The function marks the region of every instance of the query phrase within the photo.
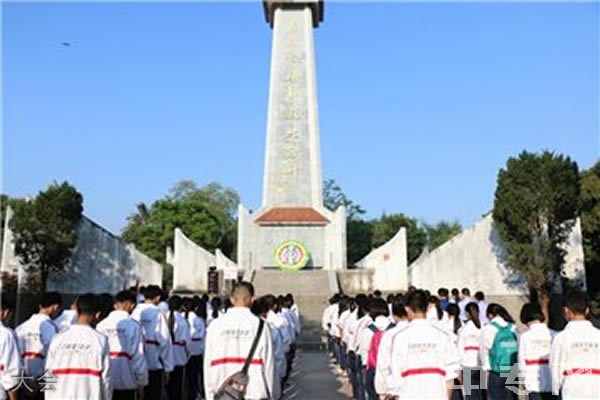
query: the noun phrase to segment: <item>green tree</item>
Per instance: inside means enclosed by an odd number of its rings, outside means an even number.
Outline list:
[[[372,222],[363,220],[363,217],[366,211],[358,204],[349,198],[338,184],[332,179],[328,179],[323,182],[323,198],[325,207],[331,211],[335,211],[341,206],[346,206],[346,211],[347,225],[346,229],[347,241],[347,257],[349,265],[352,265],[364,257],[371,251],[372,231]]]
[[[61,270],[67,265],[77,240],[77,229],[81,219],[83,210],[83,197],[76,189],[67,182],[61,184],[55,183],[49,186],[45,191],[41,191],[33,200],[16,200],[11,203],[14,208],[14,213],[9,223],[14,236],[15,254],[26,267],[29,273],[39,273],[42,289],[46,289],[48,277],[51,272]]]
[[[427,234],[427,245],[430,251],[435,249],[448,241],[458,234],[462,232],[462,227],[460,223],[456,221],[441,221],[436,224],[432,225],[428,224],[424,224],[424,228]]]
[[[137,204],[137,211],[128,217],[128,223],[122,233],[123,240],[136,245],[139,250],[162,263],[166,262],[165,249],[173,245],[174,229],[179,228],[193,241],[209,251],[219,248],[228,256],[233,256],[235,248],[235,228],[236,222],[235,215],[239,201],[239,195],[232,189],[226,188],[216,183],[211,183],[201,188],[196,187],[191,181],[182,181],[174,186],[165,198],[157,200],[149,207],[143,203]]]
[[[372,250],[373,226],[373,222],[360,219],[347,219],[347,255],[348,265],[353,265],[358,261],[365,257]]]
[[[419,224],[417,220],[400,213],[396,214],[383,215],[381,218],[373,221],[373,226],[372,247],[375,248],[387,243],[399,230],[402,227],[406,228],[407,234],[407,256],[409,264],[416,260],[422,252],[427,242],[427,233]]]
[[[580,213],[583,237],[584,257],[586,266],[586,270],[588,290],[591,296],[600,297],[600,160],[591,168],[581,173],[581,206]]]
[[[494,222],[507,252],[507,263],[508,267],[524,276],[530,288],[535,291],[546,305],[553,283],[560,279],[560,273],[564,260],[565,251],[563,245],[567,240],[576,220],[580,191],[579,177],[577,164],[568,157],[547,151],[540,154],[523,152],[517,157],[509,158],[505,167],[499,171],[493,211]]]
[[[323,200],[326,208],[332,211],[336,211],[341,206],[345,206],[347,218],[349,220],[360,220],[366,212],[360,205],[349,199],[340,186],[332,179],[328,179],[323,182]]]
[[[8,206],[10,201],[9,197],[1,193],[0,198],[0,249],[2,249],[2,246],[4,238],[4,230],[6,222],[6,210]]]

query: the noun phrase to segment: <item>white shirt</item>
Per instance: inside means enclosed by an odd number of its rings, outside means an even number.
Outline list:
[[[114,389],[123,390],[131,390],[148,385],[148,369],[144,353],[144,342],[142,328],[138,322],[132,319],[128,313],[124,311],[116,310],[111,312],[108,316],[97,325],[96,330],[108,337],[111,372],[111,382]]]
[[[330,327],[329,332],[330,336],[337,338],[340,338],[341,333],[340,329],[338,325],[338,321],[340,316],[339,309],[339,304],[334,304],[334,307],[331,313],[329,323],[330,323]]]
[[[58,317],[53,320],[54,324],[59,328],[59,332],[65,331],[67,329],[77,321],[77,314],[75,310],[71,309],[67,309],[62,311],[62,312]]]
[[[108,340],[105,336],[86,325],[75,324],[64,332],[60,333],[54,337],[49,347],[46,367],[57,379],[57,383],[53,385],[56,390],[45,392],[45,399],[50,400],[110,400],[112,396],[112,388],[110,380],[110,365]]]
[[[558,333],[554,339],[551,351],[550,362],[552,381],[552,390],[555,395],[561,394],[563,400],[579,399],[597,399],[600,394],[600,330],[595,328],[589,321],[570,321],[562,332]]]
[[[296,314],[287,308],[282,308],[280,315],[286,319],[288,323],[288,327],[290,335],[292,339],[292,343],[295,343],[298,335],[300,331],[299,328],[299,322],[296,318]]]
[[[549,370],[549,359],[551,350],[553,335],[552,331],[543,323],[533,323],[519,338],[519,350],[518,354],[519,374],[524,380],[524,386],[530,392],[552,392],[550,368]]]
[[[481,367],[481,329],[476,326],[474,322],[469,320],[458,332],[458,349],[461,359],[461,363],[462,367],[471,368],[476,368]]]
[[[58,329],[49,316],[44,314],[34,314],[28,320],[24,322],[16,328],[16,332],[19,349],[23,360],[26,376],[33,376],[35,379],[41,377],[45,372],[45,365],[47,352],[52,338],[58,333]]]
[[[367,366],[369,348],[373,337],[375,333],[370,327],[369,329],[370,324],[366,324],[359,334],[359,339],[358,344],[357,353],[361,358],[362,365]],[[373,323],[378,330],[383,331],[387,328],[390,324],[389,318],[385,316],[378,316]]]
[[[204,353],[204,345],[206,330],[205,322],[202,318],[198,317],[196,313],[192,312],[189,312],[188,317],[188,321],[190,328],[190,337],[191,342],[190,349],[190,355],[195,356],[200,355]]]
[[[474,300],[470,297],[466,297],[459,301],[458,305],[460,312],[459,317],[461,321],[467,321],[468,319],[466,312],[466,305],[473,301]]]
[[[352,351],[356,353],[358,349],[360,337],[360,334],[364,328],[368,325],[373,322],[370,316],[366,314],[357,321],[356,327],[354,330],[354,334],[349,342],[348,347],[348,352]]]
[[[394,339],[392,348],[391,377],[389,391],[401,399],[418,399],[447,400],[446,381],[456,378],[459,364],[459,355],[448,334],[426,319],[417,319],[410,322],[409,326],[397,333]]]
[[[329,304],[324,310],[322,316],[321,326],[323,331],[325,331],[329,332],[332,315],[333,312],[335,312],[335,304]]]
[[[174,368],[173,363],[172,344],[166,318],[157,306],[150,303],[143,303],[137,305],[132,314],[131,317],[142,325],[144,337],[144,352],[149,370],[163,370],[170,373]]]
[[[346,318],[345,323],[343,328],[344,334],[343,340],[347,347],[348,351],[350,351],[349,346],[353,342],[356,331],[358,324],[358,319],[357,315],[359,311],[355,310],[349,314],[348,318]]]
[[[487,317],[487,311],[488,303],[484,300],[478,302],[479,314],[479,318],[482,326],[487,325],[485,324],[489,323],[489,319]]]
[[[345,334],[346,336],[345,328],[345,324],[351,313],[352,312],[348,309],[347,309],[340,314],[336,324],[340,333],[339,336],[342,340],[342,342],[346,342]]]
[[[191,349],[191,345],[190,328],[187,321],[181,312],[174,312],[174,322],[173,331],[170,332],[172,340],[173,348],[172,352],[173,356],[173,362],[174,366],[185,366],[189,360],[189,356]]]
[[[391,362],[393,342],[397,334],[404,329],[408,327],[409,322],[405,320],[396,323],[395,327],[383,333],[378,351],[375,379],[375,388],[377,393],[381,395],[391,394],[388,388],[389,382],[392,377],[391,372]]]
[[[14,377],[18,377],[22,366],[21,358],[14,333],[11,329],[6,327],[0,322],[0,400],[4,400],[7,398],[6,391],[16,387],[19,383],[19,378]]]
[[[215,393],[226,378],[240,371],[247,356],[258,329],[259,319],[251,313],[248,308],[240,307],[233,307],[228,310],[227,314],[215,320],[207,329],[206,344],[204,360],[204,380],[207,400],[213,400]],[[245,398],[249,400],[268,399],[274,388],[274,358],[270,331],[266,325],[259,341],[248,372],[248,384]]]
[[[289,321],[280,314],[273,312],[275,311],[270,310],[267,314],[266,321],[278,331],[281,339],[284,352],[287,353],[290,349],[290,347],[293,342],[293,338],[291,335],[291,331],[289,327]]]

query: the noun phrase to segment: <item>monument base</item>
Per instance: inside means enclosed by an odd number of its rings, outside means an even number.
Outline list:
[[[279,247],[287,242],[295,242],[307,251],[307,258],[301,267],[308,269],[339,270],[346,269],[346,223],[345,210],[342,206],[335,212],[307,207],[273,207],[261,210],[255,213],[251,213],[241,205],[239,211],[238,240],[238,263],[239,267],[248,271],[281,267],[276,254]]]

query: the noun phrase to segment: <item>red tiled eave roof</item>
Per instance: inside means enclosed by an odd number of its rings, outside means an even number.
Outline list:
[[[268,210],[258,217],[255,222],[261,225],[294,224],[303,225],[327,225],[330,221],[320,213],[311,207],[276,207]]]

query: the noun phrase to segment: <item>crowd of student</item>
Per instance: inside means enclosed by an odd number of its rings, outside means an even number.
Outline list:
[[[158,286],[120,291],[116,296],[87,294],[78,296],[70,309],[61,310],[61,294],[53,292],[44,293],[39,300],[39,311],[13,330],[7,326],[14,312],[14,303],[4,295],[0,304],[0,399],[95,400],[114,399],[182,400],[215,399],[225,381],[242,367],[256,338],[256,345],[248,364],[249,381],[246,389],[246,399],[280,399],[294,356],[296,338],[300,331],[299,311],[291,295],[277,297],[270,295],[254,300],[254,290],[251,284],[239,283],[228,299],[201,297],[185,298],[175,295],[168,298]],[[261,319],[267,327],[259,329]]]
[[[427,291],[410,288],[406,294],[390,295],[384,300],[380,292],[352,297],[334,295],[323,314],[322,327],[328,338],[328,347],[339,374],[350,382],[354,399],[361,400],[423,399],[514,400],[520,395],[527,395],[529,399],[600,399],[600,331],[587,319],[589,312],[585,294],[578,292],[569,293],[564,299],[563,312],[568,325],[561,331],[556,332],[548,328],[540,305],[534,302],[523,305],[520,314],[522,328],[517,328],[515,321],[502,304],[486,303],[484,294],[478,291],[472,299],[469,289],[456,290],[439,289],[437,297]]]

